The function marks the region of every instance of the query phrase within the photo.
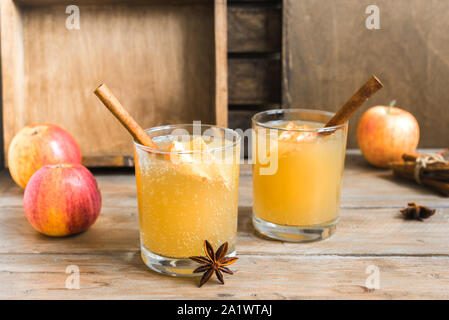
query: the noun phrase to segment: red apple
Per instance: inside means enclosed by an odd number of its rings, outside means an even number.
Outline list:
[[[37,231],[50,236],[64,236],[78,233],[84,231],[94,223],[99,215],[101,208],[101,195],[94,177],[84,166],[77,164],[59,164],[57,165],[47,165],[38,170],[31,178],[25,190],[24,197],[24,209],[26,217],[31,224]]]
[[[413,153],[418,145],[420,132],[418,122],[412,114],[399,108],[391,106],[376,106],[367,110],[360,119],[357,129],[357,137],[358,145],[365,159],[371,164],[378,167],[388,167],[389,163],[400,160],[403,153]]]
[[[11,142],[8,153],[8,166],[13,180],[24,189],[32,175],[40,168],[47,164],[70,163],[74,163],[81,164],[81,151],[79,146],[73,137],[66,131],[56,125],[48,124],[37,124],[27,126],[17,133]]]

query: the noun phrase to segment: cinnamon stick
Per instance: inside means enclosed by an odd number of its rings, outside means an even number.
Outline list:
[[[433,163],[427,163],[426,166],[421,168],[419,174],[419,181],[420,183],[433,189],[446,196],[449,196],[449,163],[435,162]],[[404,153],[402,156],[402,161],[394,162],[390,164],[394,174],[396,176],[412,180],[416,180],[415,174],[416,174],[417,159],[421,156],[419,153]],[[447,149],[437,153],[443,155],[447,152],[447,151]]]
[[[345,123],[362,104],[371,96],[376,92],[384,86],[375,75],[373,75],[338,111],[328,122],[324,127],[330,127],[339,125]]]
[[[401,164],[404,165],[415,166],[415,163],[417,159],[420,155],[416,153],[404,153],[401,158],[405,161],[402,163],[396,163],[396,166]],[[446,163],[438,163],[440,162],[435,163],[431,163],[427,164],[425,170],[428,171],[442,171],[449,170],[449,161]],[[448,151],[446,150],[442,151],[437,153],[442,154],[443,154]]]
[[[405,161],[410,161],[415,162],[416,160],[419,156],[419,154],[413,153],[405,153],[402,155],[402,159]]]
[[[423,176],[421,176],[420,180],[422,184],[431,188],[446,196],[449,196],[449,182],[440,181],[430,178]],[[398,164],[392,164],[393,172],[396,176],[410,180],[415,180],[414,173],[414,168],[410,166],[405,166]]]
[[[427,173],[435,172],[437,173],[446,171],[449,172],[449,164],[435,163],[431,163],[433,164],[428,164],[423,171]],[[414,161],[410,161],[398,162],[400,161],[396,162],[390,163],[390,166],[393,170],[397,168],[402,167],[413,172],[417,163]]]
[[[416,159],[421,155],[418,153],[405,153],[402,155],[402,159],[405,161],[416,161]],[[449,149],[444,149],[435,153],[439,154],[444,156],[442,157],[447,157],[446,153],[449,153]]]
[[[109,110],[121,123],[128,131],[132,135],[136,142],[140,144],[157,150],[158,149],[157,145],[153,142],[151,138],[123,107],[119,101],[105,84],[101,84],[94,92],[97,96]]]

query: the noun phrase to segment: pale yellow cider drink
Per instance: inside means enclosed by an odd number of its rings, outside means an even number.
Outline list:
[[[138,198],[140,233],[142,256],[147,265],[158,271],[174,275],[184,273],[189,264],[188,257],[203,255],[204,240],[208,240],[216,249],[226,241],[229,245],[229,252],[234,252],[236,236],[238,204],[239,144],[233,135],[234,141],[218,137],[210,139],[188,135],[178,136],[166,135],[152,138],[159,148],[166,153],[155,153],[136,147],[136,178]],[[154,257],[172,262],[170,268],[158,265],[158,261],[152,261]],[[171,266],[177,262],[178,266],[173,268]]]
[[[263,158],[255,157],[255,162],[253,166],[253,219],[256,229],[267,236],[283,240],[300,241],[309,241],[325,238],[332,233],[338,220],[342,178],[346,146],[347,124],[328,132],[320,131],[327,119],[324,115],[320,117],[310,117],[302,116],[307,120],[296,120],[294,114],[288,114],[290,119],[269,120],[262,126],[255,125],[256,149],[265,146],[259,142],[265,138],[268,146],[265,155],[268,160],[271,152],[277,163],[277,170],[272,174],[261,174],[261,169],[268,166]],[[270,127],[274,131],[269,134]]]

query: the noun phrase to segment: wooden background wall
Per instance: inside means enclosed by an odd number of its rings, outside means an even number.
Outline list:
[[[284,106],[315,106],[330,110],[337,110],[353,92],[373,74],[377,74],[384,84],[385,88],[378,92],[363,108],[379,104],[387,104],[395,98],[398,106],[411,112],[418,120],[421,130],[420,147],[449,147],[449,92],[448,88],[449,74],[449,1],[431,0],[329,0],[325,1],[313,0],[284,0],[283,15],[284,30],[283,71],[284,88],[282,101]],[[380,30],[368,30],[365,26],[365,7],[374,3],[380,8]],[[363,112],[359,112],[351,122],[348,140],[350,147],[356,147],[356,137],[355,132],[357,121]]]
[[[417,117],[421,128],[421,138],[420,147],[434,147],[449,146],[449,91],[446,87],[449,80],[449,1],[433,0],[376,0],[380,10],[380,30],[366,30],[365,25],[365,8],[373,1],[365,0],[228,0],[229,127],[249,128],[251,115],[260,110],[277,107],[317,107],[335,111],[372,73],[378,74],[386,86],[366,104],[365,108],[377,104],[388,104],[390,100],[396,99],[398,106],[410,111]],[[355,126],[362,112],[359,112],[350,124],[349,147],[356,147]],[[0,151],[0,164],[3,155]]]
[[[380,77],[386,87],[364,105],[365,109],[376,104],[387,104],[395,98],[398,106],[414,114],[421,127],[420,147],[449,147],[449,92],[447,88],[449,79],[449,1],[428,0],[327,0],[240,1],[229,0],[228,17],[229,27],[228,34],[230,126],[241,127],[250,124],[244,120],[257,110],[280,104],[284,107],[320,108],[335,111],[374,73]],[[366,7],[374,3],[380,8],[380,30],[369,30],[365,27]],[[357,147],[355,129],[363,109],[350,122],[349,147]]]

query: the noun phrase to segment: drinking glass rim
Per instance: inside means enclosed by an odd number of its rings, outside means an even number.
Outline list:
[[[323,132],[334,131],[340,128],[347,126],[349,121],[346,121],[345,123],[329,127],[316,128],[302,129],[292,129],[282,128],[271,126],[256,120],[256,117],[264,115],[289,113],[298,112],[302,112],[312,114],[316,114],[327,115],[333,117],[336,113],[328,111],[312,109],[296,108],[291,108],[287,109],[272,109],[259,112],[253,115],[251,119],[253,123],[259,126],[267,129],[271,129],[281,131],[307,132]],[[302,120],[300,119],[291,119],[294,120]]]
[[[152,153],[161,154],[189,154],[206,153],[210,153],[229,149],[233,148],[240,143],[241,137],[236,131],[232,129],[209,124],[198,124],[201,128],[205,127],[214,128],[228,132],[232,134],[236,139],[232,144],[220,147],[213,148],[202,151],[198,150],[176,151],[164,151],[145,146],[137,142],[133,139],[134,145],[139,148]],[[144,129],[144,131],[148,133],[160,130],[176,129],[178,127],[192,127],[196,124],[183,123],[179,124],[163,125]]]

